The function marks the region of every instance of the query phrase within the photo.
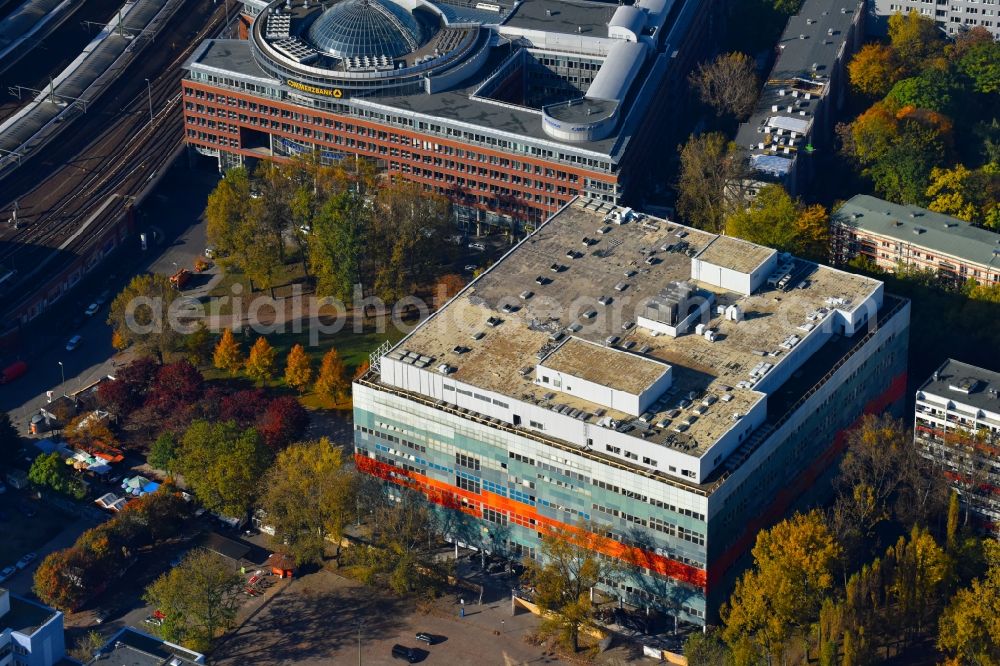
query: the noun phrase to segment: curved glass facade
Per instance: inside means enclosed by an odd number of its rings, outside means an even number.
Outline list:
[[[323,13],[309,29],[309,38],[316,48],[330,55],[340,58],[371,57],[385,56],[392,58],[405,55],[417,49],[424,40],[423,32],[420,25],[411,13],[389,0],[342,0]]]

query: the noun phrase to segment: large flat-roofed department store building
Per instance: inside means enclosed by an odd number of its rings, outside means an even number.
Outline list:
[[[389,172],[449,195],[460,220],[536,224],[577,195],[617,203],[635,182],[666,162],[658,150],[677,146],[677,117],[687,93],[686,74],[711,42],[708,36],[721,4],[713,0],[637,0],[634,5],[578,0],[536,0],[466,3],[447,0],[339,0],[333,3],[304,0],[244,0],[245,12],[254,15],[246,40],[207,40],[189,59],[183,86],[187,144],[228,166],[253,158],[278,158],[317,152],[325,162],[356,156],[373,159]]]
[[[372,370],[353,385],[356,458],[359,469],[423,492],[443,510],[449,537],[467,545],[524,556],[537,556],[541,531],[587,521],[603,525],[598,550],[639,566],[641,573],[617,582],[614,592],[633,604],[666,606],[692,622],[710,621],[744,562],[758,530],[782,517],[790,508],[824,497],[831,487],[826,477],[843,441],[839,433],[862,415],[900,405],[905,392],[909,302],[884,293],[882,282],[809,262],[731,237],[718,236],[605,204],[577,199],[554,216],[399,343],[373,354]]]
[[[763,183],[779,183],[793,194],[801,193],[814,177],[816,156],[832,151],[833,128],[844,103],[847,83],[846,64],[864,39],[864,0],[805,0],[798,14],[790,17],[778,45],[779,52],[751,117],[739,127],[735,142],[749,152],[749,164],[755,177]]]
[[[914,437],[923,455],[937,464],[959,494],[965,509],[969,511],[973,524],[984,532],[1000,537],[1000,373],[949,359],[918,389],[915,402]]]
[[[893,272],[899,267],[933,272],[946,281],[964,283],[971,278],[985,285],[1000,284],[1000,234],[975,226],[964,220],[912,205],[900,205],[867,195],[855,195],[832,215],[833,246],[835,258],[840,262],[846,262],[857,256],[864,256],[886,271]]]

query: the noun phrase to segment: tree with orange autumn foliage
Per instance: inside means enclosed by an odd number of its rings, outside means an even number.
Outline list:
[[[343,362],[335,348],[331,348],[323,357],[320,370],[314,386],[315,393],[333,401],[338,401],[345,397],[349,387],[346,377],[346,369]]]

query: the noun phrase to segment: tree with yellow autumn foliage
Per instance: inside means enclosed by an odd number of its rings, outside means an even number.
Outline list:
[[[256,381],[262,383],[272,378],[275,371],[276,355],[276,351],[264,336],[259,336],[251,349],[246,362],[245,368],[247,376]]]
[[[902,76],[902,69],[894,50],[888,46],[876,43],[871,43],[863,46],[854,56],[848,64],[848,72],[852,86],[861,93],[873,97],[881,97],[888,93],[891,88]]]

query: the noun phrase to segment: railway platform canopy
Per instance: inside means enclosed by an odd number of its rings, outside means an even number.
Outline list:
[[[62,123],[77,114],[84,113],[86,108],[121,71],[120,64],[135,56],[142,47],[149,43],[149,34],[180,5],[180,0],[130,0],[69,65],[53,79],[45,90],[15,89],[23,95],[33,95],[31,101],[0,125],[0,175],[17,166],[18,159],[38,149],[60,131]],[[31,0],[42,3],[47,0]]]

